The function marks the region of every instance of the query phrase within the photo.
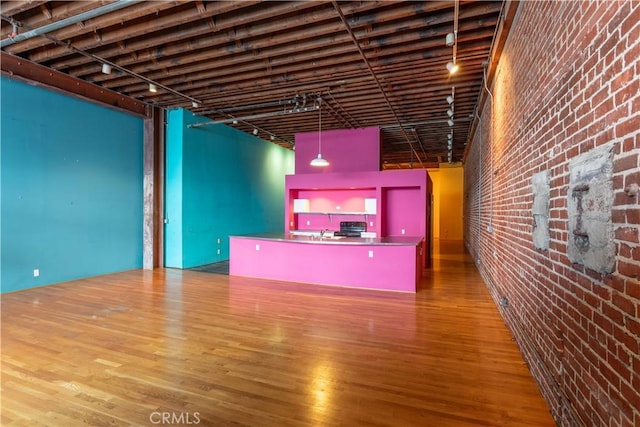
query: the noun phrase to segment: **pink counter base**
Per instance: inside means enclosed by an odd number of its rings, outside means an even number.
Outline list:
[[[417,245],[364,245],[316,244],[274,240],[230,237],[230,275],[275,280],[358,288],[408,292],[415,293],[418,277]],[[369,258],[369,251],[373,251],[373,258]]]

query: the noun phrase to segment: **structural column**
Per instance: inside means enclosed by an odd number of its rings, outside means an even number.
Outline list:
[[[163,245],[163,229],[162,224],[164,200],[163,199],[164,165],[163,148],[164,143],[163,122],[163,111],[158,108],[152,108],[144,122],[144,137],[143,168],[144,172],[143,185],[143,268],[150,270],[164,265],[162,249]]]

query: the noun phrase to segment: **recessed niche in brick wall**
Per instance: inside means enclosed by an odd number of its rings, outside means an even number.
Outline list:
[[[613,190],[612,177],[614,144],[609,144],[597,148],[576,157],[569,164],[570,179],[567,200],[569,229],[568,234],[568,256],[571,262],[581,264],[595,271],[602,273],[611,273],[615,265],[615,250],[612,220]]]
[[[538,249],[547,250],[549,246],[549,204],[550,192],[549,173],[547,170],[533,175],[532,180],[533,203],[532,207],[533,221],[533,228],[532,235],[534,246]]]

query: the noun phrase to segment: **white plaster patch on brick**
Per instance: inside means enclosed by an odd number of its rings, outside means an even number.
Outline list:
[[[614,144],[607,144],[580,155],[570,161],[569,168],[570,179],[567,197],[568,220],[569,224],[567,254],[571,262],[581,264],[595,271],[602,273],[612,273],[615,266],[615,253],[614,234],[612,220],[613,188],[612,184]]]
[[[533,221],[533,228],[532,235],[534,246],[538,249],[547,250],[549,247],[549,202],[550,194],[549,171],[543,171],[533,175],[532,180],[533,203],[532,207]]]

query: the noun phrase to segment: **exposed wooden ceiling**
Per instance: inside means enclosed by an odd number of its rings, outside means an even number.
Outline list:
[[[319,130],[317,103],[321,97],[322,130],[380,126],[383,137],[383,164],[385,168],[430,167],[449,160],[448,135],[453,129],[452,162],[461,161],[490,57],[496,36],[505,20],[505,1],[461,1],[458,5],[456,59],[461,71],[450,77],[445,65],[453,59],[453,47],[445,45],[446,34],[454,32],[455,1],[205,1],[2,1],[1,6],[2,51],[162,108],[183,107],[214,121],[238,119],[232,126],[252,134],[256,128],[259,136],[291,149],[295,133]],[[448,97],[455,86],[453,127],[447,123]],[[113,65],[111,74],[102,73],[102,61]],[[157,93],[149,93],[149,82],[158,85]],[[49,31],[55,22],[61,27]],[[306,108],[307,112],[289,112]]]

